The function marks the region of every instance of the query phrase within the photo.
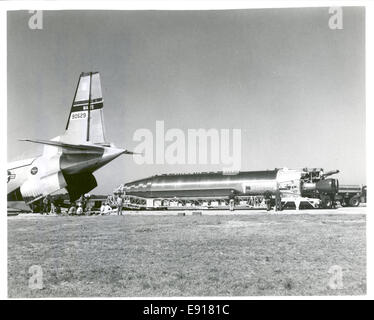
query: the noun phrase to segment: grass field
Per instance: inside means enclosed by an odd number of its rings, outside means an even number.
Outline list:
[[[365,236],[366,222],[365,215],[356,214],[312,215],[277,215],[258,214],[254,215],[190,216],[148,216],[40,217],[8,217],[8,297],[137,296],[242,296],[265,295],[362,295],[366,293],[366,243]],[[43,271],[43,290],[30,290],[29,285],[29,267],[33,265],[40,265]],[[343,269],[343,288],[334,290],[327,286],[332,275],[328,271],[335,264]]]

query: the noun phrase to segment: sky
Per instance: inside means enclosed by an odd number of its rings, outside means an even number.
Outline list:
[[[165,129],[178,128],[187,133],[187,129],[241,129],[241,170],[248,171],[286,167],[290,168],[321,167],[327,170],[338,169],[342,172],[337,176],[342,184],[366,184],[365,140],[365,8],[344,7],[343,12],[343,29],[331,30],[328,24],[330,16],[328,8],[270,9],[207,11],[43,11],[43,30],[31,30],[27,25],[32,14],[25,11],[8,12],[7,157],[9,162],[42,154],[42,146],[16,140],[20,138],[50,139],[64,132],[79,74],[83,71],[100,71],[104,101],[104,114],[107,140],[132,151],[139,143],[133,139],[134,133],[142,127],[155,133],[156,120],[164,121]],[[223,165],[207,165],[136,164],[131,156],[122,156],[95,173],[99,185],[92,193],[108,193],[120,184],[157,174],[220,170]]]

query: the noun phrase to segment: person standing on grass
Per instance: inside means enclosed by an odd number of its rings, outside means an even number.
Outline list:
[[[43,207],[42,214],[44,214],[44,213],[48,215],[49,207],[49,197],[48,194],[45,198],[44,196],[43,203]]]
[[[266,205],[267,211],[270,211],[271,209],[271,202],[272,196],[270,191],[266,191],[264,194],[265,203]]]
[[[123,203],[123,199],[120,193],[117,197],[117,215],[122,215]]]
[[[50,212],[51,214],[55,214],[56,212],[56,208],[53,200],[51,200],[50,207]]]
[[[275,211],[282,211],[281,194],[278,188],[275,193]]]
[[[113,203],[112,196],[110,195],[109,194],[106,201],[106,205],[111,205],[109,204]]]

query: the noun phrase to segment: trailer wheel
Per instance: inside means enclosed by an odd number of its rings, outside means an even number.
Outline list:
[[[356,197],[352,197],[349,201],[349,205],[353,207],[355,207],[359,206],[360,202],[360,201],[359,197],[355,196]]]

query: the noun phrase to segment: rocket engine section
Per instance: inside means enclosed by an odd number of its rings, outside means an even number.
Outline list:
[[[339,188],[338,180],[329,178],[330,179],[326,179],[318,181],[319,182],[305,183],[303,185],[303,194],[308,195],[310,195],[310,193],[317,192],[320,194],[335,194],[338,192]]]
[[[338,192],[339,188],[339,184],[337,179],[328,178],[330,179],[325,179],[317,182],[316,184],[316,188],[319,193],[334,194],[335,194]]]

